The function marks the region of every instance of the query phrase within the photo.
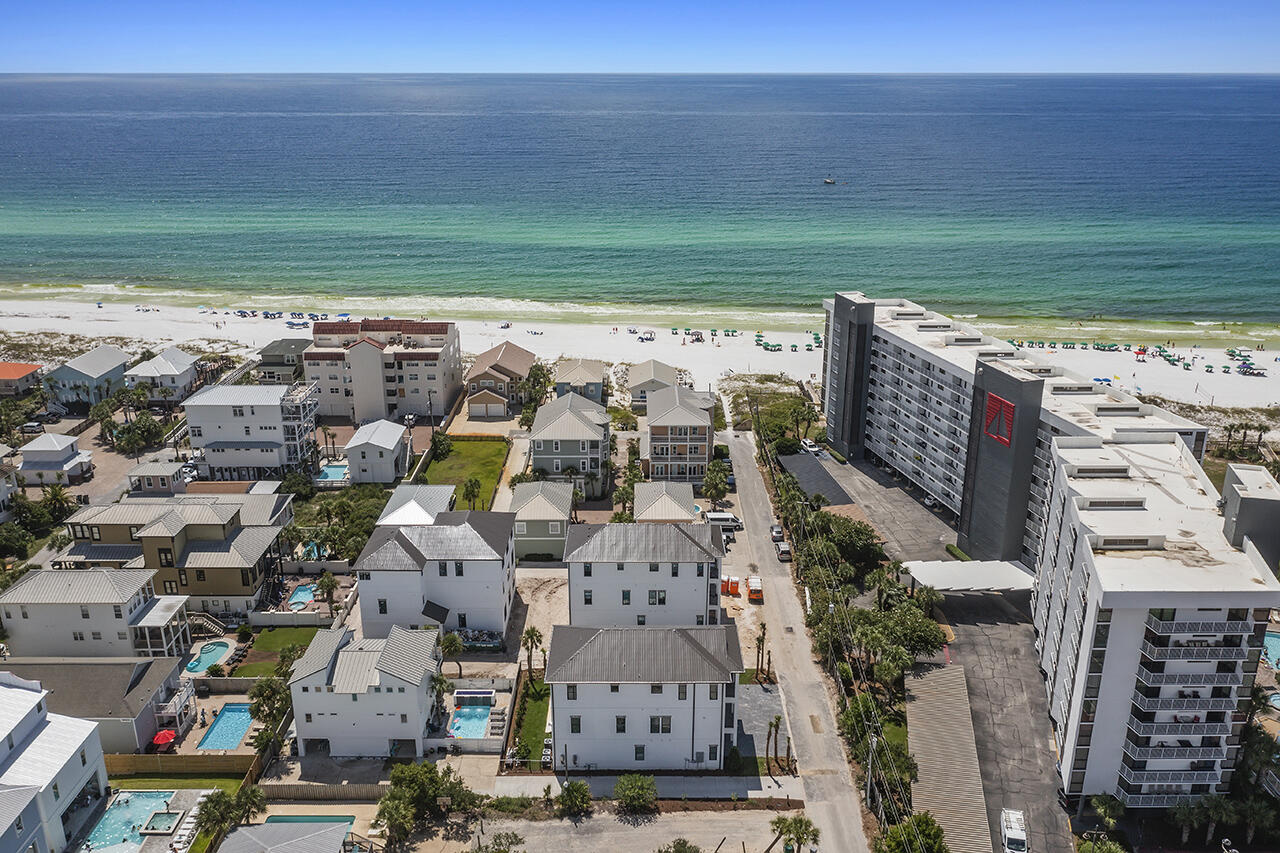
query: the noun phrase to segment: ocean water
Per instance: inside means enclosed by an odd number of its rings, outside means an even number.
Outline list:
[[[1280,286],[1280,76],[341,76],[0,76],[0,296],[64,298],[69,293],[132,301],[259,305],[364,304],[437,315],[493,312],[493,299],[512,311],[615,314],[648,308],[811,315],[836,288],[907,295],[953,313],[1015,318],[1139,318],[1144,321],[1277,323]]]

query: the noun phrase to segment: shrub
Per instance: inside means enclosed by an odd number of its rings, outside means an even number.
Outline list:
[[[774,450],[775,454],[781,456],[798,454],[801,450],[800,441],[792,436],[785,436],[778,439],[774,444]]]
[[[592,804],[590,789],[586,782],[574,780],[566,783],[557,799],[557,813],[563,817],[578,817],[587,815],[591,812]]]
[[[27,559],[29,555],[29,548],[33,541],[32,535],[18,525],[12,522],[0,523],[0,557],[15,557],[21,560]]]
[[[205,673],[208,677],[215,678],[220,678],[225,676],[225,669],[221,664],[215,663],[207,668]]]
[[[684,838],[677,838],[670,843],[659,848],[655,853],[702,853],[702,849]]]
[[[945,547],[945,550],[952,556],[961,561],[969,561],[973,558],[970,557],[956,545],[948,543]]]
[[[315,496],[316,490],[311,478],[302,473],[294,471],[287,473],[281,481],[280,492],[292,494],[300,501],[309,500]]]
[[[448,457],[452,450],[452,440],[450,436],[442,432],[437,431],[432,433],[431,444],[431,449],[432,459],[437,461],[442,460]]]
[[[248,643],[253,637],[253,631],[251,626],[247,622],[241,624],[237,630],[237,640],[241,643]]]
[[[619,806],[625,812],[635,814],[653,812],[656,808],[657,792],[654,776],[635,774],[625,774],[620,776],[615,786],[613,795]]]

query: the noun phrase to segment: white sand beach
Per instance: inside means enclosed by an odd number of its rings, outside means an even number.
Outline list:
[[[782,352],[768,353],[754,345],[755,329],[742,329],[739,338],[718,337],[696,345],[682,335],[672,335],[670,327],[636,321],[619,326],[595,322],[512,321],[511,329],[499,329],[500,320],[459,319],[463,350],[470,354],[481,352],[503,340],[510,340],[547,360],[570,356],[632,363],[654,358],[688,370],[698,387],[705,387],[727,372],[784,373],[799,380],[820,380],[822,350],[804,351],[813,336],[802,331],[763,330],[768,341],[784,344]],[[280,337],[310,337],[309,329],[289,330],[284,319],[242,318],[230,313],[179,306],[157,306],[148,311],[127,304],[30,300],[0,301],[0,330],[13,333],[73,334],[89,337],[119,337],[146,341],[151,348],[194,341],[225,341],[229,352],[249,353]],[[1280,405],[1280,353],[1258,352],[1253,360],[1260,366],[1273,368],[1265,378],[1220,373],[1223,365],[1232,365],[1221,346],[1195,347],[1181,344],[1174,351],[1197,360],[1190,372],[1155,358],[1140,364],[1132,353],[1085,350],[1027,350],[1029,357],[1062,365],[1086,378],[1108,379],[1126,390],[1205,405],[1258,407]],[[627,332],[628,325],[656,332],[656,340],[645,344]],[[822,331],[822,317],[813,315],[812,331]],[[1211,375],[1203,369],[1207,363],[1216,369]]]

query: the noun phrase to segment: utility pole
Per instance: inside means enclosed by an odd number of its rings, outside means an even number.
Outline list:
[[[866,804],[870,810],[872,803],[873,780],[876,746],[876,736],[873,731],[869,737],[869,746],[866,773],[866,792],[865,792]]]

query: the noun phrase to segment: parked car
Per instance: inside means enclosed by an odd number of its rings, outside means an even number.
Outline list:
[[[45,429],[44,425],[38,422],[32,421],[23,424],[20,428],[20,432],[24,434],[37,434],[44,433]]]
[[[938,502],[933,496],[926,494],[923,499],[924,506],[932,508],[936,506]]]
[[[725,512],[703,511],[703,519],[710,524],[717,524],[723,529],[729,529],[740,530],[744,529],[743,522],[733,513]]]
[[[34,420],[41,423],[50,424],[60,423],[62,416],[53,412],[41,412],[34,416]]]
[[[780,542],[785,539],[785,535],[781,525],[775,524],[770,527],[771,542]]]
[[[820,449],[819,445],[811,439],[806,438],[801,440],[801,446],[803,451],[811,453],[817,453]]]
[[[780,562],[790,562],[792,558],[791,546],[785,541],[775,542],[775,549],[777,553],[777,557]]]
[[[1026,853],[1029,849],[1025,824],[1025,817],[1022,811],[1011,809],[1003,809],[1001,813],[1001,829],[1003,850],[1007,853]]]
[[[734,474],[731,471],[727,476],[726,480],[729,491],[736,491],[736,479]]]

